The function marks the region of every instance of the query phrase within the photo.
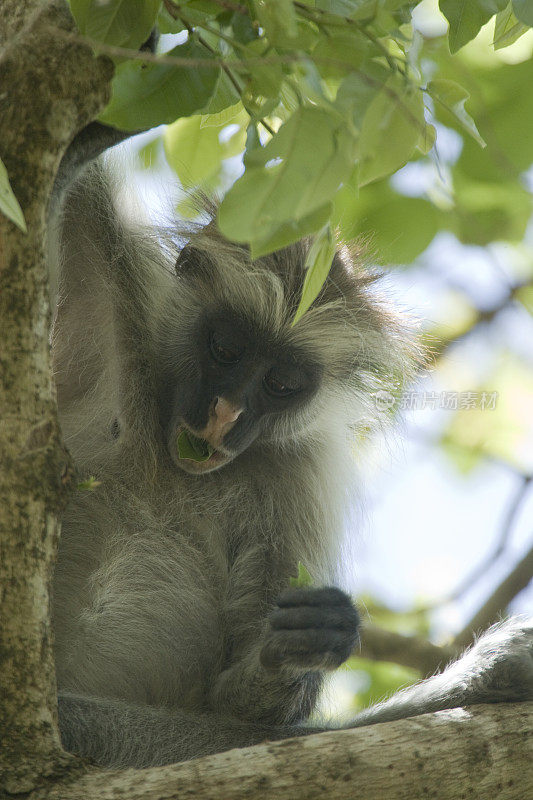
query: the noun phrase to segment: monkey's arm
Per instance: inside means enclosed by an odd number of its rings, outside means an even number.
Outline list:
[[[519,618],[512,619],[494,626],[484,633],[476,643],[442,672],[430,678],[396,693],[392,697],[361,712],[347,727],[358,727],[379,722],[385,722],[458,707],[486,703],[533,700],[533,621],[525,621]],[[241,663],[221,675],[221,686],[229,697],[229,686],[233,687],[233,699],[238,698],[237,678],[247,690],[258,692],[253,695],[254,709],[262,709],[265,702],[260,693],[268,687],[269,674],[261,674],[260,670],[254,672],[252,658],[247,662]],[[276,691],[274,678],[273,691],[278,693],[278,699],[291,670],[281,671],[278,675],[279,686]],[[242,714],[240,707],[236,713]]]
[[[215,709],[229,712],[245,719],[252,719],[273,724],[292,724],[306,720],[314,707],[322,681],[323,671],[336,668],[348,658],[357,642],[359,617],[349,597],[336,587],[322,588],[288,589],[279,596],[262,632],[240,658],[219,675],[212,693],[212,701]]]
[[[246,747],[266,741],[316,733],[325,729],[290,726],[273,726],[249,723],[227,716],[214,716],[152,706],[135,705],[117,700],[96,698],[60,692],[58,706],[60,731],[63,745],[67,751],[92,759],[103,767],[142,767],[164,765],[240,747]]]

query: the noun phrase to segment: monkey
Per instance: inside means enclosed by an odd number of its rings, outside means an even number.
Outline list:
[[[397,392],[403,378],[411,374],[415,349],[407,325],[382,302],[373,277],[364,270],[357,248],[341,247],[321,292],[300,321],[292,324],[302,291],[308,239],[253,261],[246,246],[225,240],[213,222],[200,225],[178,223],[158,229],[120,214],[108,159],[94,158],[111,143],[97,123],[83,133],[75,155],[67,153],[58,177],[49,220],[49,264],[55,311],[53,338],[54,377],[62,432],[81,480],[91,476],[96,482],[92,491],[75,491],[64,514],[52,595],[60,731],[64,748],[106,767],[145,767],[176,762],[253,744],[321,732],[328,726],[309,722],[326,672],[345,662],[359,641],[359,615],[343,584],[341,564],[347,516],[357,494],[355,432],[376,422],[374,394],[381,390]],[[490,629],[468,652],[441,673],[361,713],[348,724],[351,728],[468,704],[529,699],[533,696],[533,624],[516,618]],[[312,587],[289,586],[301,561],[314,579]]]

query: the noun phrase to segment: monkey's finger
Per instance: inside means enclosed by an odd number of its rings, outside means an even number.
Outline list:
[[[276,609],[269,615],[269,621],[272,629],[276,630],[287,629],[291,630],[312,628],[338,630],[355,632],[359,625],[359,616],[353,605],[330,607],[317,606],[313,607],[303,605]]]
[[[299,666],[308,669],[335,669],[347,659],[357,643],[357,635],[339,631],[308,629],[307,630],[275,631],[267,639],[260,653],[260,660],[262,665],[268,668],[275,668],[285,665]]]
[[[336,587],[312,588],[303,588],[291,587],[282,592],[276,600],[276,604],[282,608],[307,605],[312,607],[319,606],[354,606],[349,596],[344,592]]]

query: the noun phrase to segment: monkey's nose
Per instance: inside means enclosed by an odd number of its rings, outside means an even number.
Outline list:
[[[239,407],[222,397],[215,398],[213,411],[218,424],[222,426],[226,426],[234,423],[243,412],[245,410],[241,407]]]

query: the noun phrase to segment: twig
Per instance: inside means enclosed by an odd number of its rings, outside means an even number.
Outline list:
[[[510,286],[504,297],[495,304],[494,306],[483,311],[477,311],[476,316],[474,320],[467,330],[447,339],[442,338],[435,341],[430,340],[430,334],[422,335],[422,339],[426,342],[434,359],[440,358],[450,347],[464,340],[476,329],[478,324],[489,323],[493,321],[500,313],[508,308],[515,302],[518,292],[522,289],[532,285],[532,281],[525,281]]]
[[[503,522],[500,533],[493,551],[476,566],[461,582],[454,590],[452,594],[448,597],[447,602],[454,602],[466,592],[473,584],[477,582],[496,561],[504,551],[508,542],[511,532],[519,511],[528,492],[533,478],[529,476],[522,476],[521,483],[511,500],[505,513]]]
[[[454,647],[461,648],[471,643],[474,635],[478,631],[483,630],[498,619],[502,615],[513,598],[528,585],[533,576],[533,545],[528,553],[524,556],[507,577],[503,580],[485,603],[455,638],[453,643]]]
[[[315,60],[340,66],[349,67],[347,63],[337,59],[325,58],[312,59],[313,57],[297,53],[272,56],[255,56],[244,59],[204,58],[197,58],[174,56],[163,53],[157,54],[148,51],[107,44],[78,33],[55,28],[53,33],[67,40],[88,45],[96,52],[113,57],[148,63],[165,64],[171,66],[178,66],[206,68],[222,68],[226,66],[230,68],[237,68],[250,65],[259,64],[268,66],[273,65],[296,63],[306,60]]]

